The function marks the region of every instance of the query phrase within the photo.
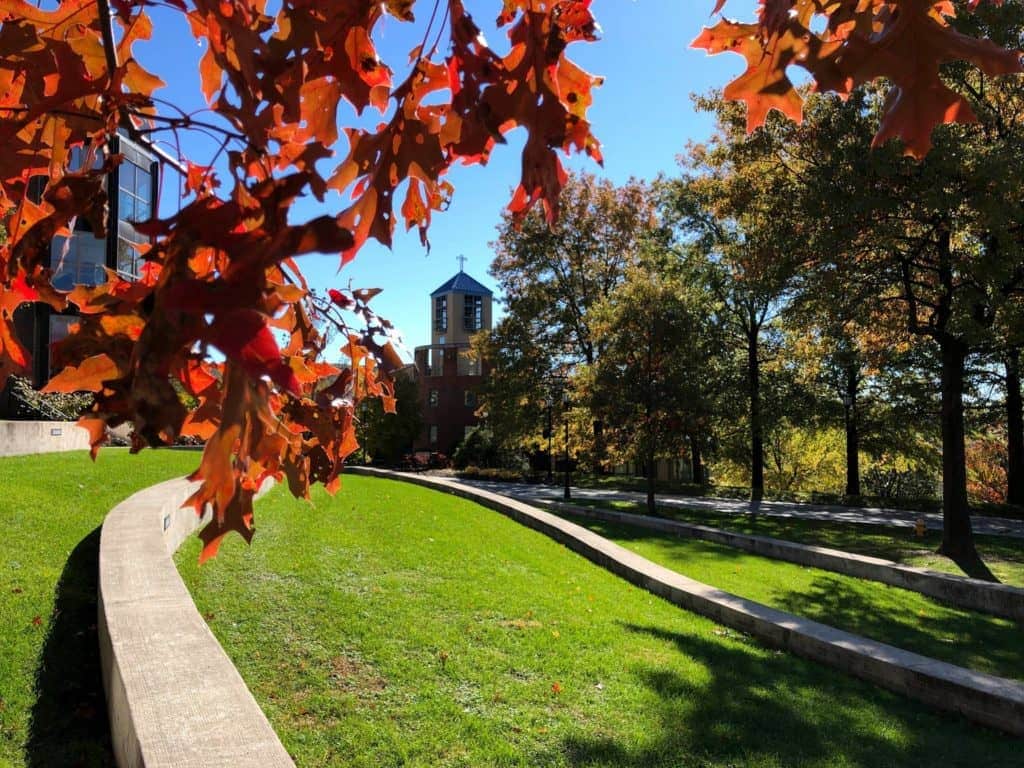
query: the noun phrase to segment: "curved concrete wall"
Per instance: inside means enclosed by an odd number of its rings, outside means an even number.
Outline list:
[[[627,580],[683,608],[753,636],[767,644],[832,667],[943,710],[960,713],[971,721],[1024,737],[1024,683],[980,673],[874,641],[748,600],[709,586],[654,563],[578,525],[508,497],[449,480],[353,466],[347,472],[400,480],[463,497],[503,514],[562,543],[570,549]]]
[[[294,768],[293,762],[231,662],[199,614],[170,557],[186,537],[203,523],[192,510],[180,507],[199,485],[179,478],[155,485],[128,498],[109,513],[102,528],[99,561],[99,641],[115,757],[120,768],[213,768]]]
[[[0,456],[12,456],[89,449],[89,435],[84,429],[78,428],[74,422],[48,421],[18,421],[0,420]]]

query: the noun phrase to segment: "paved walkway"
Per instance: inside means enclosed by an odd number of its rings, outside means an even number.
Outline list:
[[[850,524],[883,526],[901,528],[913,528],[918,517],[924,517],[927,529],[942,531],[942,514],[923,513],[892,509],[852,507],[771,501],[754,502],[741,500],[664,495],[658,494],[657,499],[659,505],[691,510],[748,515],[759,514],[773,517],[792,518]],[[449,478],[468,485],[526,501],[562,500],[562,487],[535,484]],[[1024,538],[1024,520],[972,515],[973,531],[978,534]],[[571,494],[574,500],[630,501],[645,502],[646,494],[637,492],[572,487]]]

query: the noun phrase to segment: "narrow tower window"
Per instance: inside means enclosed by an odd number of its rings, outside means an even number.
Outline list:
[[[441,296],[434,299],[434,328],[435,332],[443,333],[447,331],[448,323],[448,315],[447,296]]]
[[[464,296],[464,329],[471,332],[481,330],[482,328],[482,296]]]

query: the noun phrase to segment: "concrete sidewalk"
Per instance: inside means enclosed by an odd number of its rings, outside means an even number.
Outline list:
[[[928,530],[942,531],[942,515],[893,509],[838,506],[772,501],[751,502],[742,500],[701,497],[676,496],[659,494],[656,499],[659,505],[682,509],[743,515],[760,515],[849,524],[880,526],[898,528],[913,528],[918,518],[923,517]],[[448,478],[464,484],[526,501],[562,500],[561,487],[536,484]],[[972,526],[975,534],[1002,536],[1024,539],[1024,520],[972,515]],[[575,500],[627,501],[644,503],[646,494],[638,492],[572,487],[571,496]]]

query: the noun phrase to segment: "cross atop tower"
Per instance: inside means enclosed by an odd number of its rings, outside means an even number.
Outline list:
[[[464,272],[464,265],[468,258],[463,255],[456,257],[460,264],[460,272]]]

